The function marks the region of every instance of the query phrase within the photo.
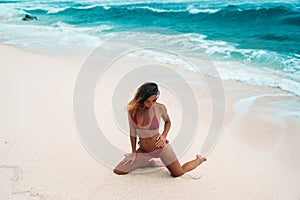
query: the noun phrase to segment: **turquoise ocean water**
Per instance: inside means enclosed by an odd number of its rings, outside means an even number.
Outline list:
[[[130,32],[137,28],[157,27],[170,29],[179,33],[176,37],[166,34],[160,36],[166,41],[178,44],[195,56],[199,53],[205,52],[214,60],[220,64],[220,71],[222,79],[230,79],[242,81],[246,83],[280,88],[293,94],[300,96],[300,1],[261,1],[249,0],[244,1],[236,0],[218,1],[214,0],[192,1],[179,0],[167,1],[147,1],[129,0],[125,2],[120,0],[110,1],[64,1],[60,0],[50,1],[34,1],[0,1],[0,41],[5,44],[12,44],[17,46],[48,49],[61,49],[89,47],[95,47],[108,38],[119,33],[134,34]],[[25,14],[35,15],[39,19],[35,21],[21,21]],[[144,32],[145,37],[151,37],[151,33]],[[235,67],[232,63],[239,63]]]

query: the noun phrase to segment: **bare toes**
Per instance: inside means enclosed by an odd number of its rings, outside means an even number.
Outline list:
[[[206,158],[201,156],[198,154],[196,156],[196,160],[197,158],[200,162],[200,164],[205,161],[206,161]]]

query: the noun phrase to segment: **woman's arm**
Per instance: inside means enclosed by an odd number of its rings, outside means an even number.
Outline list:
[[[164,130],[162,134],[160,134],[166,138],[171,126],[171,122],[168,114],[167,111],[166,107],[162,104],[161,103],[162,113],[162,117],[165,123],[164,126]]]
[[[128,119],[130,130],[130,140],[132,149],[132,153],[135,153],[136,151],[136,145],[137,137],[136,139],[137,134],[135,129],[132,123],[133,123],[132,118],[130,113],[128,111]]]
[[[157,137],[155,145],[157,147],[164,147],[165,145],[168,141],[166,140],[168,132],[169,132],[171,126],[171,122],[168,114],[167,111],[166,107],[162,104],[160,104],[161,114],[162,117],[165,123],[164,125],[164,129],[162,133],[162,134]]]
[[[136,137],[132,136],[130,136],[131,145],[132,149],[132,153],[136,153],[136,141],[137,141]]]

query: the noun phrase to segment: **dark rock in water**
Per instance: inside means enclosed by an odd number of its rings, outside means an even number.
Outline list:
[[[25,21],[37,20],[37,17],[26,14],[25,17],[24,16],[22,20]]]

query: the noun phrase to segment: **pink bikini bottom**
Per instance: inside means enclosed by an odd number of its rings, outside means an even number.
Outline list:
[[[141,148],[139,148],[139,152],[141,153],[136,159],[133,163],[129,162],[127,162],[124,166],[124,161],[128,158],[124,158],[117,166],[116,169],[117,169],[124,172],[129,172],[141,166],[144,166],[145,164],[144,162],[149,160],[152,158],[160,158],[164,165],[167,166],[174,162],[175,161],[177,161],[177,157],[170,144],[167,143],[164,147],[157,150],[151,152],[147,152]]]
[[[164,148],[161,148],[157,150],[151,152],[147,152],[141,148],[140,148],[142,152],[142,153],[146,153],[152,157],[153,158],[159,158],[161,153],[162,152]],[[168,142],[170,141],[166,140],[166,144],[170,143]]]

